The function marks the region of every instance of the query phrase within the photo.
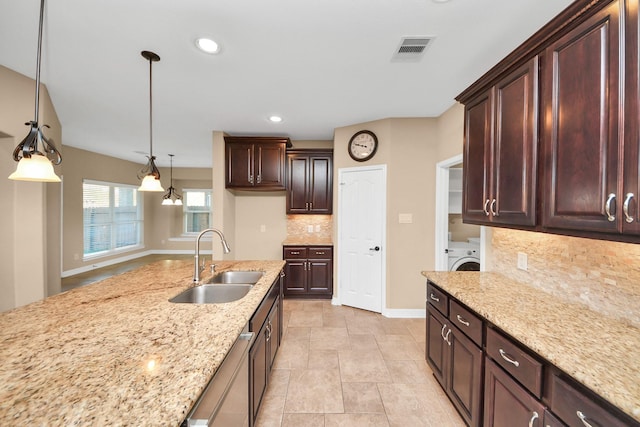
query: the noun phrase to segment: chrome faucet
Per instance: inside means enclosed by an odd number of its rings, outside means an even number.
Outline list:
[[[221,240],[223,251],[226,254],[230,252],[230,249],[222,232],[216,229],[211,228],[204,230],[197,236],[195,244],[195,263],[193,283],[200,283],[200,274],[204,267],[204,261],[201,267],[199,264],[199,247],[202,236],[208,232],[212,232],[218,234]]]

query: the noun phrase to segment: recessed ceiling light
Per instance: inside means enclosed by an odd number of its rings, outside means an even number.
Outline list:
[[[274,115],[273,115],[269,117],[269,121],[273,122],[274,123],[279,123],[283,121],[282,117]]]
[[[195,42],[196,46],[202,51],[209,54],[215,54],[219,52],[219,45],[213,40],[209,38],[198,38]]]

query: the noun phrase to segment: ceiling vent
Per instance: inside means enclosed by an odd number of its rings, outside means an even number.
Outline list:
[[[435,38],[431,36],[412,36],[408,37],[403,37],[391,60],[397,62],[415,62],[420,61],[428,46],[432,44]]]

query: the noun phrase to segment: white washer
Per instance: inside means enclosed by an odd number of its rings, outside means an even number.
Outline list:
[[[448,263],[449,271],[480,271],[480,246],[476,243],[448,241]]]

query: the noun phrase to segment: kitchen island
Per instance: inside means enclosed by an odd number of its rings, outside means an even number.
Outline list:
[[[167,300],[192,285],[193,261],[161,261],[0,314],[0,425],[94,425],[179,426],[210,380],[284,266],[284,261],[216,261],[218,273],[230,270],[258,270],[266,272],[243,299],[223,304],[174,304]]]
[[[612,318],[596,312],[580,304],[563,301],[534,287],[514,281],[497,273],[463,272],[439,272],[423,271],[422,274],[439,287],[500,329],[636,420],[640,420],[640,329],[626,321]]]

